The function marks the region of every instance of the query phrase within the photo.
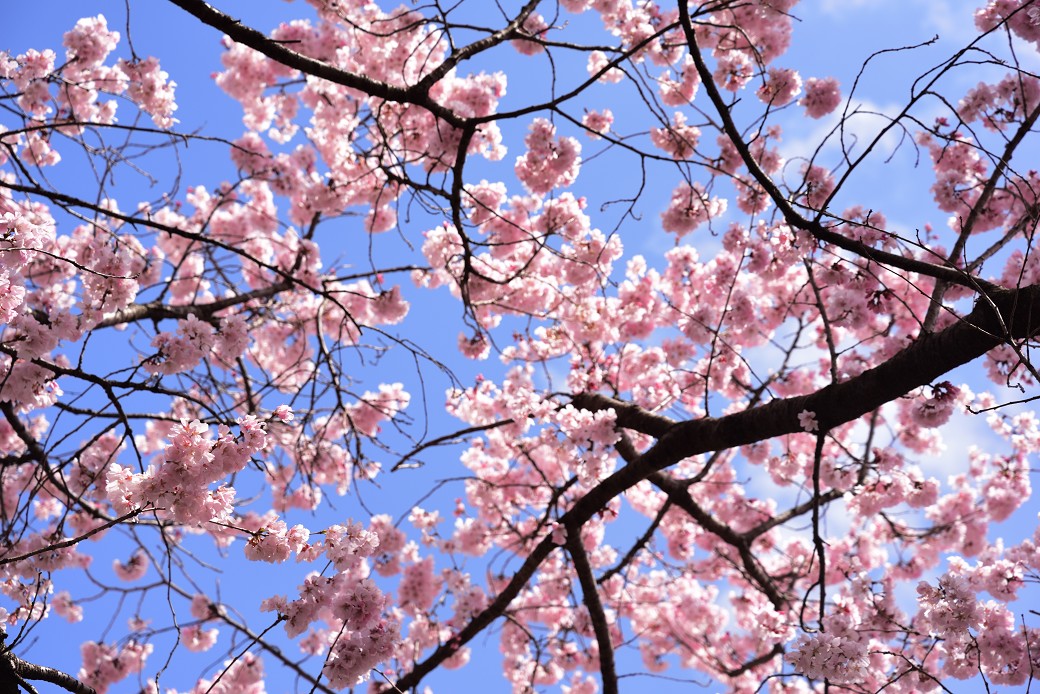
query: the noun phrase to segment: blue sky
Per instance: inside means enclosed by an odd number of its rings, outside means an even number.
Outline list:
[[[902,103],[916,74],[939,62],[970,36],[971,3],[916,0],[826,1],[801,3],[794,12],[807,20],[796,25],[794,45],[782,64],[805,69],[803,76],[837,76],[847,90],[863,62],[874,50],[920,43],[938,33],[941,41],[921,51],[882,56],[862,79],[861,103],[889,114]],[[131,3],[130,34],[139,55],[156,55],[177,84],[179,128],[234,138],[242,132],[239,108],[208,76],[220,68],[220,35],[166,2]],[[904,164],[915,155],[906,144],[893,156],[894,165],[866,167],[849,188],[863,205],[875,199],[892,223],[905,230],[946,223],[931,201],[926,154],[916,172],[906,175]],[[121,54],[126,50],[126,4],[120,0],[98,0],[87,4],[69,0],[49,2],[42,22],[33,3],[12,3],[0,28],[0,48],[19,53],[30,47],[60,49],[61,35],[86,11],[103,14],[124,36]],[[384,489],[364,489],[360,501],[370,508],[400,516],[440,479],[461,474],[455,449],[443,449],[424,456],[426,468],[383,479]],[[39,642],[23,656],[74,672],[79,665],[78,643],[107,632],[105,614],[111,602],[87,603],[88,619],[71,627],[54,617],[37,632]],[[239,562],[240,545],[222,565],[221,589],[246,609],[275,592],[292,592],[307,570],[295,565],[271,567]],[[423,335],[421,343],[439,356],[453,353],[460,311],[443,291],[416,304],[403,330]],[[675,242],[659,228],[657,216],[670,195],[673,178],[649,189],[638,207],[644,221],[640,227],[626,226],[626,255],[641,251],[653,262]],[[487,691],[507,691],[497,666],[498,643],[493,635],[477,638],[471,665],[459,673],[442,673],[428,680],[436,691],[458,691],[461,683],[494,682]],[[182,188],[198,183],[212,187],[235,174],[223,145],[194,142],[184,151]],[[597,166],[586,166],[574,190],[593,199],[590,209],[629,193],[633,181],[606,156]],[[514,77],[502,109],[524,102],[533,91],[544,90],[544,64],[527,62],[507,48],[494,54],[502,66],[478,63],[471,69],[518,68],[532,78]],[[220,4],[230,12],[248,13],[244,19],[263,31],[308,9],[303,3],[253,1]],[[834,119],[806,121],[794,109],[781,119],[786,131],[783,149],[790,156],[801,153],[834,125]],[[437,412],[448,381],[430,367],[421,368],[428,395],[428,425],[433,437],[458,425]],[[503,125],[511,153],[499,164],[474,163],[472,177],[513,181],[511,171],[526,121]],[[359,260],[349,218],[329,224],[325,252],[361,264],[367,264],[367,248]],[[162,684],[186,690],[203,663],[222,660],[214,652],[187,661],[179,651]],[[964,464],[960,445],[988,435],[978,420],[964,423],[963,439],[950,446],[951,459],[934,462],[937,469]],[[121,181],[124,209],[164,191],[128,176]],[[420,407],[417,369],[405,361],[383,363],[383,368],[403,375],[371,381],[406,379],[413,392],[413,408]],[[126,557],[106,542],[91,547],[98,573],[109,578],[111,558]],[[588,108],[611,107],[621,127],[628,110],[607,92],[592,90]],[[365,513],[357,498],[337,499],[331,517],[365,519]],[[495,372],[496,363],[473,364],[454,359],[449,364],[465,382],[478,371]],[[690,686],[640,678],[623,682],[623,687],[653,686],[656,691],[690,691]],[[375,249],[375,265],[393,264],[401,245],[382,241]],[[462,490],[457,486],[437,493],[427,504],[448,511]],[[611,230],[619,220],[617,207],[593,218],[595,225]],[[706,233],[694,241],[706,256],[718,241]],[[64,166],[54,174],[71,188],[82,184]],[[1019,511],[1014,522],[1034,523],[1038,506],[1034,501],[1030,511]],[[168,650],[159,645],[149,664],[152,669],[164,660]],[[115,636],[133,607],[125,605],[110,635]],[[288,690],[294,683],[272,679],[268,691]],[[861,131],[866,136],[880,121],[864,116]],[[597,144],[581,137],[586,158],[597,151]],[[621,668],[639,669],[639,663],[628,660]],[[112,691],[131,692],[135,688],[128,683]],[[424,229],[418,222],[406,231],[416,234]],[[977,379],[972,368],[957,377]],[[584,64],[574,71],[584,75]],[[84,595],[92,590],[83,582]]]

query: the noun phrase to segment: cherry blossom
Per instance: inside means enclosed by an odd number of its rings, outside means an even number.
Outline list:
[[[609,129],[614,119],[614,115],[610,109],[604,109],[601,111],[590,111],[585,114],[582,120],[583,125],[587,128],[589,137],[593,139],[599,139],[599,136],[606,133]]]
[[[527,151],[523,156],[517,158],[515,167],[516,175],[530,192],[537,194],[544,194],[558,187],[565,187],[571,185],[577,177],[580,165],[581,146],[575,139],[568,137],[556,137],[556,127],[546,119],[536,119],[531,126],[531,131],[525,139]]]
[[[125,563],[117,559],[113,563],[113,570],[120,579],[126,581],[133,581],[138,580],[144,576],[148,570],[149,564],[147,557],[143,552],[137,551]]]
[[[786,658],[797,670],[811,679],[826,679],[837,684],[858,683],[866,679],[869,666],[869,659],[866,644],[856,639],[823,633],[810,638],[803,637]]]
[[[194,28],[180,39],[219,69],[209,76],[153,53],[139,16],[90,16],[62,27],[61,44],[0,51],[0,326],[0,618],[7,627],[0,665],[21,675],[37,673],[33,638],[84,688],[155,692],[420,691],[436,670],[447,689],[466,688],[491,647],[503,680],[516,691],[617,692],[631,673],[700,681],[719,691],[902,691],[1024,685],[1040,670],[1040,633],[1034,612],[1040,543],[1031,479],[1040,445],[1033,344],[1040,329],[1040,260],[1033,241],[1040,202],[1040,173],[1031,170],[1040,88],[1024,57],[1040,40],[1036,10],[1023,0],[995,0],[949,10],[966,33],[936,40],[958,60],[922,65],[919,50],[884,53],[908,88],[874,84],[878,54],[860,66],[843,54],[789,49],[835,28],[785,0],[706,4],[572,0],[513,8],[468,0],[450,6],[313,0],[264,27],[197,0],[171,3]],[[844,93],[835,75],[860,75]]]
[[[672,194],[671,203],[666,211],[661,214],[662,226],[664,230],[674,233],[681,238],[711,219],[722,215],[727,207],[727,200],[714,196],[710,196],[698,182],[691,186],[684,183],[675,189]]]
[[[820,78],[810,77],[804,84],[805,95],[799,100],[799,104],[806,109],[806,114],[812,118],[818,119],[834,111],[841,102],[841,95],[838,82],[833,78]]]
[[[772,68],[768,71],[766,80],[760,88],[757,93],[761,100],[774,106],[783,106],[794,100],[801,90],[802,82],[800,75],[791,69]]]

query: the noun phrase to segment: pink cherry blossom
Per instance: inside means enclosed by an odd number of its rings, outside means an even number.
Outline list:
[[[176,122],[171,115],[177,108],[174,98],[174,90],[176,83],[169,80],[169,75],[159,68],[158,62],[153,56],[142,61],[134,62],[120,61],[119,66],[126,75],[129,82],[127,89],[128,96],[140,106],[142,110],[150,114],[156,126],[162,128],[169,128]]]
[[[119,646],[89,641],[81,646],[83,665],[76,678],[91,687],[100,694],[107,692],[112,685],[118,683],[132,674],[141,672],[145,665],[146,660],[153,650],[152,644],[141,644],[131,640]]]
[[[549,26],[542,15],[535,13],[531,13],[522,24],[520,28],[520,34],[534,38],[542,38],[547,33]],[[528,56],[538,54],[544,50],[541,44],[536,41],[528,39],[513,40],[512,45],[521,53]]]
[[[515,171],[517,176],[529,191],[536,194],[545,194],[557,187],[565,187],[571,185],[577,177],[580,166],[581,145],[572,137],[557,137],[555,125],[544,119],[537,119],[531,125],[530,132],[524,141],[528,151],[516,160]]]
[[[819,119],[835,110],[841,103],[841,95],[838,82],[835,78],[818,78],[812,77],[804,82],[805,95],[799,100],[799,104],[805,108],[808,116],[815,119]]]
[[[69,591],[62,591],[55,595],[51,602],[54,611],[72,624],[83,620],[83,607],[73,602]]]
[[[146,554],[140,551],[136,551],[126,563],[117,560],[113,561],[113,570],[120,579],[124,581],[135,581],[140,579],[146,574],[149,567],[149,561]]]
[[[917,588],[922,620],[926,626],[939,636],[977,627],[979,618],[975,594],[963,577],[948,574],[941,578],[935,588],[925,582],[921,582]]]
[[[670,126],[663,128],[652,128],[651,133],[651,139],[655,146],[669,154],[675,160],[690,159],[695,151],[701,134],[700,129],[687,124],[686,116],[680,112],[676,112],[673,117],[673,121]]]
[[[826,679],[836,684],[861,682],[866,678],[869,662],[866,644],[859,640],[827,633],[821,633],[810,638],[802,637],[796,647],[786,657],[796,670],[811,679]]]
[[[590,75],[599,75],[599,79],[605,82],[615,83],[621,81],[624,77],[623,72],[615,67],[609,67],[610,61],[603,52],[598,50],[589,53],[587,69]]]
[[[794,70],[779,68],[769,68],[765,81],[756,93],[763,102],[777,107],[787,105],[801,92],[802,81],[800,75]]]
[[[614,120],[614,115],[610,109],[604,109],[601,111],[588,111],[584,116],[582,120],[583,125],[588,129],[587,135],[593,139],[599,139],[599,136],[605,134],[609,129]]]
[[[967,36],[935,47],[962,58],[919,70],[920,50],[878,53],[869,22],[847,29],[785,1],[707,4],[573,0],[538,5],[310,2],[236,19],[195,0],[166,8],[192,20],[176,39],[218,68],[211,76],[149,52],[157,6],[67,23],[60,45],[0,52],[0,585],[10,655],[76,676],[83,688],[263,694],[291,678],[297,690],[464,690],[492,664],[514,691],[616,692],[630,675],[651,674],[730,692],[1021,687],[1040,669],[1040,631],[1034,613],[1040,542],[1031,483],[1040,444],[1034,340],[1040,331],[1039,172],[1031,169],[1040,86],[1017,42],[1040,45],[1040,16],[1026,0],[987,0],[948,12]],[[878,63],[921,79],[908,91],[874,73]],[[808,74],[858,75],[845,109],[838,79]],[[865,67],[846,49],[852,39],[867,41]],[[898,18],[912,30],[922,14],[908,3]],[[97,642],[68,641],[91,626]],[[56,6],[34,28],[59,20]]]
[[[805,432],[813,432],[818,431],[819,428],[815,412],[804,410],[798,414],[799,425]]]
[[[718,217],[724,213],[727,207],[727,200],[714,196],[710,197],[699,182],[692,185],[683,183],[673,191],[671,202],[667,210],[661,214],[662,226],[664,230],[674,233],[680,238],[686,235],[714,217]]]
[[[191,652],[203,652],[208,650],[216,644],[219,633],[217,629],[213,628],[209,629],[204,629],[198,625],[189,625],[182,629],[180,635],[180,643]]]

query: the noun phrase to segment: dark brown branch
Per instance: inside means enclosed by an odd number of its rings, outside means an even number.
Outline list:
[[[773,580],[763,569],[753,555],[750,541],[727,525],[720,522],[694,502],[686,486],[663,472],[656,472],[647,477],[653,484],[667,493],[669,499],[693,518],[702,528],[715,535],[738,551],[744,569],[750,579],[770,601],[777,610],[783,610],[784,599],[774,584]]]
[[[758,666],[770,661],[783,653],[783,646],[779,644],[775,644],[771,650],[758,656],[736,668],[724,671],[727,676],[734,677],[738,677],[744,673]]]
[[[158,301],[133,305],[118,311],[101,321],[96,327],[103,328],[144,320],[183,319],[192,313],[201,320],[209,320],[219,311],[249,302],[255,299],[265,299],[290,289],[293,283],[283,280],[282,282],[204,304],[168,305]]]
[[[425,94],[438,81],[444,77],[459,64],[483,51],[493,47],[509,39],[518,37],[520,28],[542,0],[529,0],[513,19],[501,29],[481,39],[475,41],[452,53],[445,58],[443,62],[420,80],[416,88]]]
[[[998,288],[993,284],[959,269],[935,264],[876,249],[864,243],[850,239],[829,229],[816,220],[809,220],[797,212],[770,177],[761,169],[736,126],[728,107],[720,93],[698,47],[693,27],[689,17],[687,0],[681,0],[679,4],[680,20],[686,36],[688,47],[704,88],[720,117],[725,135],[731,141],[751,175],[763,188],[780,211],[788,225],[808,232],[816,239],[832,244],[866,259],[889,266],[913,272],[977,291],[991,291]]]
[[[640,551],[644,550],[657,531],[660,525],[673,503],[670,499],[666,499],[650,524],[637,541],[633,543],[625,555],[612,567],[605,572],[597,579],[597,583],[601,585],[630,565]]]
[[[0,691],[17,693],[19,685],[23,687],[29,686],[25,680],[34,680],[47,682],[55,685],[73,694],[96,694],[95,690],[70,675],[56,669],[28,662],[19,658],[9,651],[0,652]]]
[[[55,685],[75,694],[96,694],[95,690],[69,675],[56,669],[26,662],[14,656],[10,656],[17,672],[23,679],[44,681]]]
[[[829,385],[811,394],[775,400],[754,408],[718,418],[707,418],[672,424],[637,462],[623,467],[592,489],[559,520],[571,533],[603,509],[608,502],[651,475],[689,457],[803,431],[797,417],[802,410],[814,411],[821,429],[831,429],[862,416],[961,365],[969,363],[1010,338],[1022,339],[1035,335],[1040,327],[1040,284],[1015,290],[999,289],[986,294],[967,317],[940,332],[925,334],[882,364],[845,381]],[[455,636],[450,645],[441,646],[395,684],[404,691],[417,685],[423,678],[504,613],[556,545],[547,536],[531,552],[515,574],[493,601]],[[575,398],[574,404],[593,411],[612,407],[631,424],[646,425],[658,431],[668,419],[648,413],[638,414],[638,408],[599,394],[584,394]]]
[[[617,694],[618,690],[613,648],[605,612],[599,596],[598,586],[582,543],[580,528],[572,530],[568,528],[567,550],[571,557],[582,589],[583,601],[589,611],[590,619],[597,641],[600,672],[605,694]]]
[[[204,23],[225,33],[234,41],[253,49],[286,66],[330,82],[358,90],[368,95],[389,101],[414,104],[424,108],[455,127],[463,127],[465,120],[429,97],[428,86],[421,82],[412,88],[401,88],[346,71],[294,51],[254,29],[243,24],[200,0],[168,0],[173,4],[184,10]]]
[[[93,536],[142,513],[146,509],[135,509],[120,516],[109,520],[76,537],[61,541],[50,543],[44,547],[13,557],[0,557],[0,566],[27,559],[41,554],[55,551],[73,546]]]
[[[1040,103],[1038,103],[1024,120],[1013,136],[1006,144],[1005,148],[978,198],[963,222],[960,232],[947,258],[948,263],[955,264],[964,252],[968,239],[974,231],[976,223],[995,192],[1000,178],[1004,176],[1011,159],[1014,153],[1040,117]],[[930,304],[923,325],[923,329],[929,331],[933,328],[941,310],[944,295],[949,285],[944,281],[938,281],[934,287]],[[1027,201],[1026,219],[1035,217],[1035,201]]]
[[[581,393],[574,396],[571,402],[576,408],[597,411],[611,409],[615,410],[617,426],[622,429],[628,429],[659,438],[678,422],[667,417],[649,412],[635,404],[629,403],[597,393]]]
[[[494,422],[488,424],[475,426],[456,431],[422,443],[403,456],[392,466],[391,471],[396,471],[402,467],[405,463],[425,449],[444,444],[457,442],[458,438],[465,435],[489,430],[514,423],[514,419],[507,419]]]
[[[58,490],[65,495],[69,505],[75,503],[94,518],[110,522],[111,518],[84,500],[81,495],[74,494],[66,485],[51,466],[47,452],[21,421],[12,404],[8,401],[0,401],[0,411],[18,438],[23,442],[31,459],[35,460],[46,479]]]

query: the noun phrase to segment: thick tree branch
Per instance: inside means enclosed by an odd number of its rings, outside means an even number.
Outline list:
[[[294,51],[256,30],[247,26],[200,0],[168,0],[204,23],[223,32],[236,42],[245,45],[286,66],[330,82],[358,90],[368,95],[389,101],[414,104],[424,108],[455,127],[462,127],[467,121],[433,100],[428,93],[429,86],[422,82],[414,87],[404,88],[395,86],[338,68]]]
[[[192,313],[201,320],[210,320],[217,312],[258,299],[267,299],[292,288],[293,282],[283,280],[282,282],[203,304],[168,305],[158,301],[133,305],[114,313],[100,322],[97,327],[102,328],[144,320],[183,319]]]
[[[675,425],[677,421],[661,415],[649,412],[641,407],[632,403],[628,403],[608,396],[596,393],[579,393],[572,398],[572,403],[576,408],[597,411],[611,409],[615,411],[617,426],[622,429],[628,429],[654,437],[659,438]]]
[[[604,694],[617,694],[618,687],[613,648],[606,616],[598,591],[598,586],[584,548],[580,531],[568,532],[567,550],[571,557],[582,591],[584,603],[589,611],[590,618],[598,645],[598,658]]]
[[[940,332],[923,335],[885,362],[846,381],[830,385],[810,394],[775,400],[751,409],[717,418],[707,418],[676,423],[665,429],[657,441],[636,463],[623,467],[592,489],[559,520],[569,533],[578,532],[581,526],[604,508],[609,501],[651,475],[689,457],[716,450],[731,448],[788,434],[803,432],[797,416],[803,409],[815,412],[820,429],[828,430],[855,419],[932,381],[954,368],[970,362],[1010,339],[1026,339],[1040,331],[1040,284],[1016,290],[1000,289],[986,293],[968,316]],[[443,645],[395,683],[402,691],[414,686],[501,615],[556,546],[550,535],[539,542],[496,598],[457,634],[450,644]],[[625,421],[660,431],[668,419],[647,413],[643,415],[615,399],[595,394],[583,394],[574,398],[575,405],[592,410],[613,409],[624,412]]]
[[[70,675],[55,669],[27,662],[8,652],[0,657],[10,662],[15,674],[25,680],[34,680],[47,682],[55,685],[73,694],[96,694],[95,690]]]
[[[95,690],[71,676],[56,669],[27,662],[16,656],[6,645],[7,634],[5,625],[0,625],[0,694],[18,694],[21,687],[31,692],[36,690],[25,680],[35,680],[48,682],[56,685],[74,694],[96,694]]]

